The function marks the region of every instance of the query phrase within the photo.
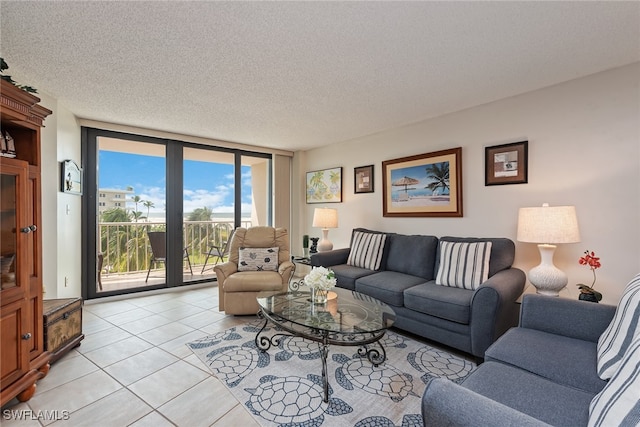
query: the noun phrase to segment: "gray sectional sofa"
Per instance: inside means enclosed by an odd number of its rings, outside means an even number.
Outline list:
[[[460,384],[442,379],[432,379],[427,385],[422,402],[422,413],[425,426],[549,426],[636,426],[640,424],[640,331],[638,326],[640,285],[640,275],[636,284],[622,301],[618,308],[602,304],[527,294],[522,301],[520,326],[509,330],[486,351],[484,363]],[[608,360],[620,363],[609,377],[603,374],[608,362],[599,360],[604,357],[598,350],[598,341],[603,333],[618,341],[619,347],[601,342],[600,351],[618,352]]]
[[[350,248],[338,249],[311,255],[311,265],[329,267],[335,272],[338,286],[369,295],[390,305],[396,313],[395,327],[463,351],[482,359],[487,348],[506,331],[517,324],[519,305],[515,303],[523,291],[526,277],[521,270],[512,267],[515,251],[514,242],[505,238],[478,238],[438,237],[425,235],[408,235],[380,232],[359,228],[353,230]],[[461,243],[491,242],[487,279],[476,289],[437,285],[435,280],[440,266],[442,242]],[[365,268],[354,265],[352,250],[356,233],[385,236],[378,268]]]

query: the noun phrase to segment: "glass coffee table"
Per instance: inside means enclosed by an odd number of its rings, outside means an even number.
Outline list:
[[[334,288],[328,302],[321,304],[312,303],[310,292],[301,291],[281,292],[260,292],[256,298],[260,308],[258,317],[265,319],[265,323],[255,338],[255,344],[263,353],[273,346],[279,346],[282,336],[295,336],[318,342],[322,360],[322,375],[324,390],[324,401],[328,403],[328,386],[327,359],[330,345],[349,346],[357,346],[359,355],[368,359],[375,367],[386,361],[386,351],[379,341],[385,334],[387,329],[393,325],[396,313],[386,304],[371,297],[357,292],[339,288]],[[269,321],[286,332],[272,335],[263,334]]]

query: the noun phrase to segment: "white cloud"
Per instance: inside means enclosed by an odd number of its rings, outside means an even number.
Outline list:
[[[234,186],[232,181],[231,183],[221,183],[215,186],[214,191],[202,189],[191,190],[189,189],[183,189],[183,209],[186,215],[196,209],[206,207],[210,209],[215,213],[228,213],[232,215],[234,210],[233,203]],[[166,211],[166,190],[162,187],[149,187],[139,186],[133,190],[144,201],[150,201],[155,205],[148,210],[151,217],[165,216]],[[243,187],[243,194],[242,213],[250,214],[252,207],[252,199],[250,185],[248,189]],[[138,210],[147,216],[147,209],[142,203],[138,203]],[[127,201],[127,208],[133,210],[135,206],[133,202]],[[229,176],[233,179],[233,175]]]

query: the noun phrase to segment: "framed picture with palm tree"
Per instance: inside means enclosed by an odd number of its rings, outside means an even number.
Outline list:
[[[335,167],[335,168],[306,172],[306,202],[310,204],[313,203],[335,203],[342,202],[342,167]]]
[[[461,147],[445,150],[390,160],[382,162],[383,176],[383,216],[388,217],[463,217]]]

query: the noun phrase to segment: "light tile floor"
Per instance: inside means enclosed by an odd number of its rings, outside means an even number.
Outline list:
[[[202,337],[254,319],[253,316],[227,316],[218,311],[218,288],[214,285],[210,287],[144,296],[133,297],[123,300],[85,304],[83,314],[83,331],[85,337],[80,346],[53,364],[48,375],[37,383],[37,392],[31,400],[21,403],[15,399],[3,408],[0,421],[3,427],[58,426],[104,426],[108,427],[131,426],[139,427],[188,426],[243,426],[254,427],[258,425],[246,409],[189,349],[185,344]]]

